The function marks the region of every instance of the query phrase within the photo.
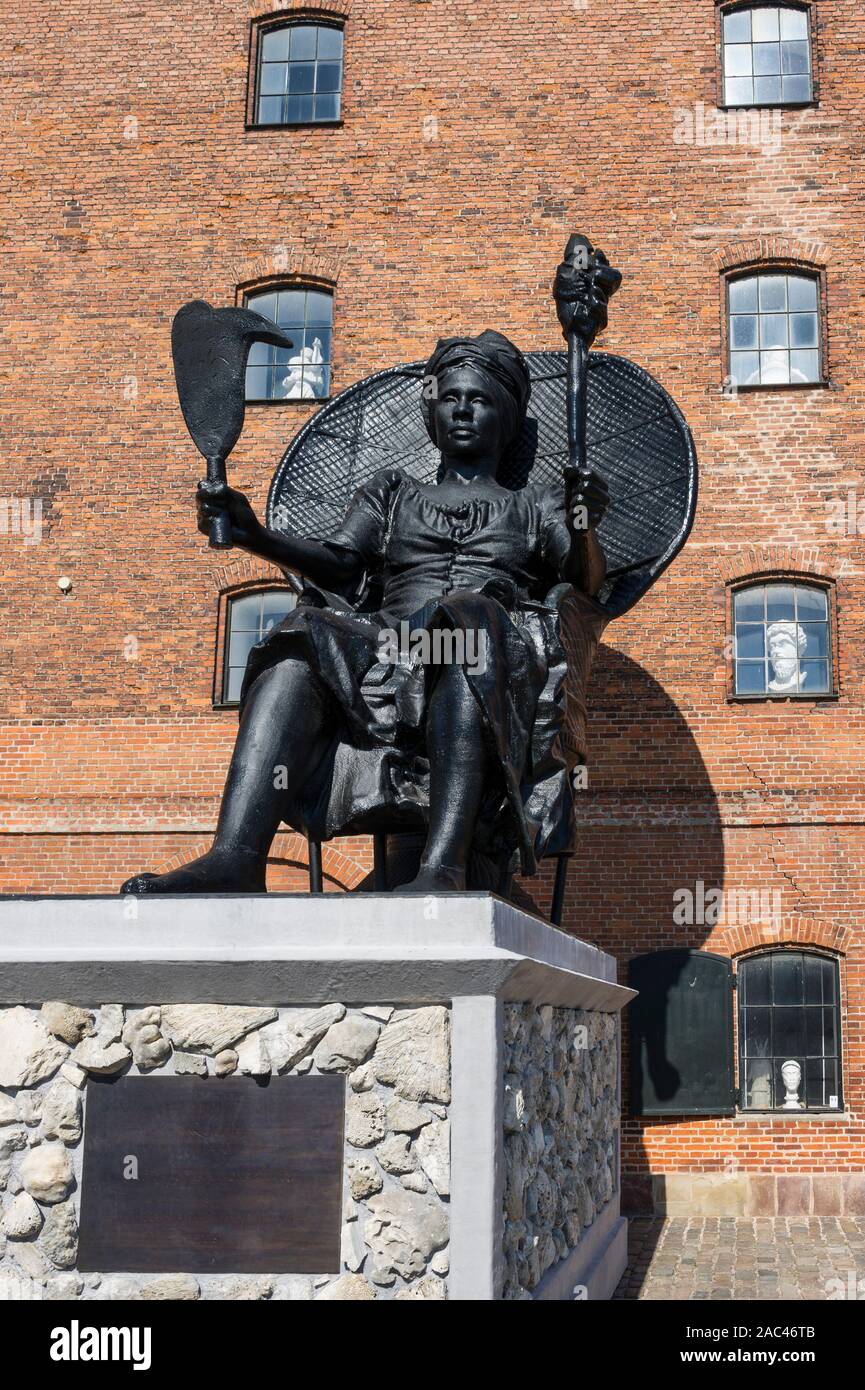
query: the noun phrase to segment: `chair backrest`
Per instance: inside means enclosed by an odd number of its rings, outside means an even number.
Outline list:
[[[645,370],[623,358],[593,351],[589,356],[587,395],[588,463],[606,480],[612,501],[598,532],[607,558],[608,576],[598,600],[612,619],[633,606],[682,548],[693,522],[697,490],[697,462],[690,431],[672,398]],[[435,481],[440,458],[425,430],[420,409],[424,364],[414,363],[377,373],[344,390],[314,415],[290,444],[274,476],[267,503],[267,523],[273,530],[321,538],[337,528],[353,491],[383,467],[398,467],[420,481]],[[526,354],[532,380],[532,394],[522,438],[499,474],[499,481],[518,490],[530,480],[557,484],[568,460],[566,424],[566,354],[548,351]]]

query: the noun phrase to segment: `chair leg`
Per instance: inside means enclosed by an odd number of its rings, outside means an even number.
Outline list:
[[[320,840],[308,839],[309,889],[311,893],[323,893],[322,849]]]
[[[496,891],[499,896],[506,899],[509,898],[513,879],[513,873],[510,861],[510,854],[503,858]]]
[[[556,858],[556,871],[550,917],[551,924],[558,927],[561,922],[570,856],[569,854],[558,854]]]
[[[373,873],[373,885],[376,892],[388,892],[387,877],[387,833],[380,832],[374,834],[373,839],[374,860]]]

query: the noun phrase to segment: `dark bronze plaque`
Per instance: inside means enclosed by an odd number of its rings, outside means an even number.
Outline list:
[[[132,1077],[110,1082],[89,1081],[87,1090],[78,1268],[84,1271],[227,1273],[334,1273],[339,1272],[343,1158],[345,1084],[343,1076],[273,1078],[266,1086],[250,1078]]]

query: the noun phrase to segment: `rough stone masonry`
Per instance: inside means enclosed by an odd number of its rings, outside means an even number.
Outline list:
[[[89,1009],[57,1001],[0,1009],[0,1298],[370,1300],[447,1298],[450,1170],[449,1112],[451,1087],[449,1010],[442,1005],[400,1009],[385,1005],[348,1007],[338,1001],[311,1009],[189,1004],[127,1008],[115,1003]],[[81,1145],[89,1076],[121,1073],[195,1074],[208,1086],[231,1074],[260,1078],[276,1074],[345,1073],[348,1078],[341,1269],[338,1274],[307,1276],[80,1274],[76,1271]]]
[[[504,1117],[506,1170],[504,1204],[505,1299],[530,1299],[546,1272],[568,1256],[603,1209],[617,1187],[616,1132],[619,1122],[617,1021],[615,1015],[516,1003],[505,1005],[505,1098]]]

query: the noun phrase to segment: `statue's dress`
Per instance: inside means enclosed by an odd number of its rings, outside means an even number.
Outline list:
[[[460,669],[481,709],[497,774],[490,781],[475,834],[474,849],[485,856],[519,849],[523,872],[534,872],[536,858],[569,847],[573,813],[569,768],[585,757],[585,682],[606,616],[593,600],[579,593],[572,599],[577,615],[569,624],[570,689],[567,740],[564,736],[566,663],[554,594],[571,544],[560,489],[526,489],[451,505],[437,500],[437,487],[420,485],[396,469],[384,469],[355,493],[340,527],[324,544],[357,552],[366,567],[368,612],[309,584],[296,609],[250,653],[242,700],[262,671],[289,657],[305,659],[331,706],[335,730],[330,756],[303,793],[301,830],[317,840],[375,829],[422,829],[427,819],[429,768],[425,753],[426,708],[441,666],[411,660],[412,642],[398,663],[388,658],[389,633],[446,630],[467,634],[467,659]]]

